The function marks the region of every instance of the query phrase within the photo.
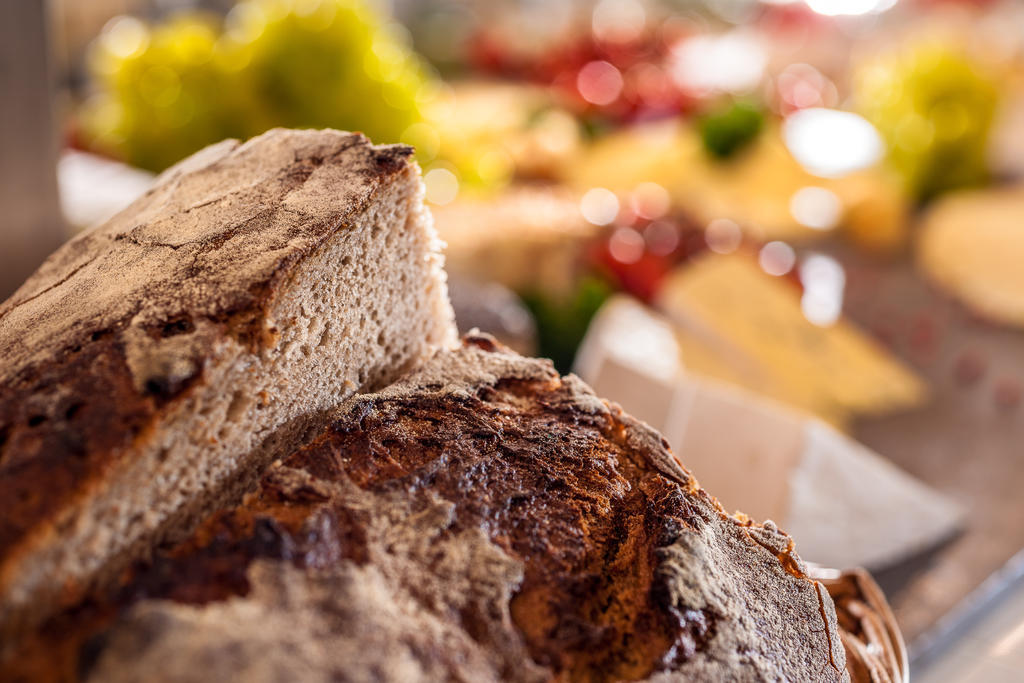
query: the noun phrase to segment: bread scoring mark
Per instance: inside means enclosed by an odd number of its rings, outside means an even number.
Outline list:
[[[176,244],[166,243],[155,240],[143,240],[134,235],[130,232],[116,234],[112,237],[114,242],[126,242],[138,247],[147,248],[167,248],[175,251],[191,243],[186,242],[181,244]]]
[[[34,294],[23,299],[17,299],[13,297],[0,311],[0,320],[2,320],[17,307],[25,305],[54,290],[62,286],[74,278],[77,274],[100,258],[99,253],[76,266],[56,281],[48,285]]]
[[[795,578],[807,580],[808,578],[805,572],[801,569],[799,561],[795,555],[795,545],[794,541],[791,537],[787,537],[787,545],[784,550],[779,551],[764,542],[755,535],[747,532],[747,536],[755,543],[764,548],[770,553],[775,556],[784,570],[789,574]],[[747,525],[752,524],[748,519]]]
[[[835,661],[830,623],[828,619],[823,595],[825,590],[822,584],[817,581],[813,581],[817,595],[820,614],[822,620],[828,653],[828,665],[838,673],[842,673],[841,672]]]

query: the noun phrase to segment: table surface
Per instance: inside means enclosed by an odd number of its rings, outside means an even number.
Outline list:
[[[914,659],[926,659],[949,647],[967,623],[991,607],[1002,591],[1024,572],[1024,523],[1024,406],[1020,392],[1024,382],[1024,333],[982,321],[924,280],[909,262],[878,262],[840,246],[828,250],[845,265],[847,273],[846,315],[883,341],[929,382],[933,394],[925,407],[903,414],[860,421],[853,430],[856,438],[964,506],[968,515],[965,530],[951,542],[876,576],[887,593]]]
[[[920,664],[916,669],[912,667],[912,680],[916,683],[1015,683],[1024,679],[1024,582],[1005,593],[997,605],[963,633],[953,645],[940,654]]]

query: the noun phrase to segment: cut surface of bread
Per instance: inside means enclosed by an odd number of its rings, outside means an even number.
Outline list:
[[[439,353],[420,369],[379,393],[354,396],[332,414],[329,426],[306,446],[270,467],[243,503],[211,516],[191,538],[135,575],[115,597],[93,603],[51,622],[19,662],[26,680],[139,681],[158,670],[166,681],[239,680],[684,681],[844,681],[850,679],[833,601],[822,585],[809,577],[789,538],[775,527],[728,515],[676,460],[659,434],[597,397],[575,376],[560,377],[548,362],[519,357],[484,336],[470,334],[458,350]]]
[[[246,142],[226,141],[203,150],[161,175],[149,192],[109,222],[75,238],[50,257],[0,309],[0,500],[0,635],[21,629],[110,576],[129,559],[146,555],[157,542],[225,503],[221,498],[252,480],[277,452],[299,443],[308,418],[335,405],[358,389],[380,388],[455,338],[438,241],[422,201],[422,185],[408,146],[372,146],[364,136],[340,132],[275,130]]]

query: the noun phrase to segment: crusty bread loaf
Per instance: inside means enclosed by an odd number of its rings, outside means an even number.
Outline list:
[[[20,660],[20,675],[33,680],[85,677],[98,681],[189,681],[550,680],[849,681],[834,604],[823,586],[809,577],[789,538],[772,526],[728,515],[676,460],[658,434],[597,397],[575,376],[559,377],[548,362],[518,357],[486,337],[470,335],[458,351],[440,353],[415,373],[379,393],[353,397],[333,414],[330,426],[306,447],[268,469],[258,488],[241,505],[212,516],[188,541],[137,575],[116,597],[94,603],[51,622]]]
[[[146,554],[157,541],[194,520],[251,477],[281,449],[294,446],[308,417],[331,407],[360,388],[381,387],[455,337],[437,240],[421,198],[421,182],[407,146],[373,146],[362,135],[328,131],[272,131],[243,144],[230,140],[205,149],[161,175],[152,189],[121,214],[64,245],[0,308],[0,528],[0,640],[115,572],[124,559]]]

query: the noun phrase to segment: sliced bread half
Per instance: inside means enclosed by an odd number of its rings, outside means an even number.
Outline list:
[[[408,146],[373,146],[363,135],[329,131],[274,130],[243,144],[229,140],[203,150],[161,175],[148,193],[104,225],[78,236],[52,255],[0,309],[0,551],[0,640],[119,571],[126,560],[145,555],[160,541],[181,532],[248,482],[280,451],[295,448],[307,419],[356,391],[384,386],[455,337],[438,241],[422,201],[422,185]]]

